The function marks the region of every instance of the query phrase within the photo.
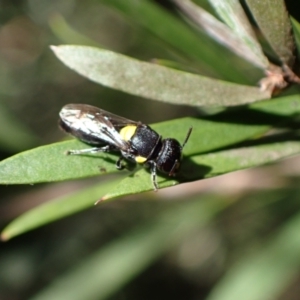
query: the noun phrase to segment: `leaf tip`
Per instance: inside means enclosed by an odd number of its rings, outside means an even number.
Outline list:
[[[97,205],[101,202],[105,200],[106,199],[102,199],[105,197],[103,197],[101,198],[94,203],[94,205]]]
[[[3,233],[0,235],[0,240],[4,242],[8,241],[11,237],[10,238],[9,234]]]
[[[100,199],[95,202],[95,205],[101,204],[100,203],[111,199],[116,197],[117,196],[113,193],[109,192],[108,193],[101,197]]]
[[[49,46],[52,51],[55,52],[57,51],[58,47],[59,46],[51,45]]]
[[[52,50],[55,55],[59,57],[60,52],[61,54],[62,46],[51,45],[49,46],[51,50]]]

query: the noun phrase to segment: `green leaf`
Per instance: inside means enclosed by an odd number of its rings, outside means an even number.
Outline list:
[[[241,40],[246,45],[247,45],[253,54],[254,58],[252,62],[254,64],[263,67],[265,70],[269,65],[268,60],[264,54],[261,46],[258,42],[252,27],[247,17],[241,4],[238,0],[229,0],[225,1],[221,0],[210,0],[209,2],[214,8],[218,14],[222,19],[232,30]]]
[[[106,50],[83,46],[52,46],[51,48],[59,59],[69,67],[89,79],[108,87],[123,91],[134,95],[175,104],[182,104],[199,106],[204,105],[222,106],[239,105],[266,99],[270,97],[270,93],[260,91],[258,87],[245,86],[180,71],[140,61]]]
[[[102,175],[114,172],[118,172],[115,166],[118,156],[113,154],[105,153],[100,153],[97,155],[65,155],[67,150],[87,148],[91,147],[76,140],[72,140],[40,147],[18,154],[0,162],[0,184],[27,184],[43,182],[49,182],[88,177],[89,176]],[[251,126],[247,125],[236,126],[235,124],[218,123],[207,120],[201,120],[190,118],[186,118],[160,123],[152,127],[165,137],[169,137],[172,132],[172,136],[180,141],[183,141],[187,132],[189,127],[193,126],[193,131],[192,136],[186,147],[184,152],[188,155],[209,151],[238,142],[258,134],[267,130],[268,126],[264,125]],[[198,136],[202,140],[199,144]],[[127,174],[125,170],[121,172]]]
[[[221,280],[213,290],[207,300],[254,300],[279,299],[282,294],[295,280],[298,274],[300,262],[299,254],[300,250],[300,238],[299,233],[300,219],[300,215],[298,214],[285,224],[273,239],[261,244],[255,253],[251,254],[243,254],[241,258]]]
[[[57,13],[58,14],[53,14],[49,20],[49,25],[52,31],[55,35],[58,38],[65,43],[70,43],[87,45],[94,46],[100,46],[99,43],[98,43],[82,34],[73,29],[67,22],[63,16]]]
[[[300,142],[293,142],[273,143],[269,144],[235,149],[200,155],[192,156],[182,162],[181,173],[178,174],[178,178],[173,178],[158,176],[157,180],[159,187],[167,187],[175,185],[181,182],[189,182],[194,180],[207,178],[216,176],[230,172],[257,166],[265,164],[300,153]],[[124,179],[119,183],[102,198],[102,200],[110,199],[126,195],[138,193],[145,191],[149,191],[153,189],[151,182],[149,173],[144,170],[140,170],[131,176]]]
[[[97,201],[106,193],[108,192],[115,182],[111,179],[110,182],[104,182],[82,190],[52,200],[36,207],[23,214],[12,221],[8,226],[4,228],[1,234],[1,239],[4,241],[28,231],[70,215],[93,206],[92,205]]]
[[[158,180],[160,187],[165,187],[182,182],[190,181],[218,175],[233,171],[267,163],[300,152],[300,146],[298,141],[292,142],[289,136],[280,143],[270,143],[260,144],[263,140],[257,140],[256,146],[216,151],[217,149],[232,146],[236,143],[252,137],[257,137],[276,124],[288,128],[288,123],[292,121],[291,116],[300,112],[300,96],[294,95],[255,104],[252,108],[230,113],[221,113],[206,119],[199,119],[187,118],[155,124],[152,127],[165,137],[171,136],[183,142],[189,126],[194,126],[194,130],[189,141],[184,149],[184,157],[181,170],[177,178],[171,178],[158,174]],[[64,152],[71,149],[86,148],[87,146],[75,140],[63,142],[41,147],[18,154],[0,163],[0,180],[1,184],[28,183],[72,179],[111,173],[116,172],[115,163],[117,156],[105,152],[95,156],[66,156]],[[3,239],[7,239],[16,235],[86,208],[100,198],[109,199],[123,195],[152,190],[150,173],[142,168],[118,184],[114,181],[86,189],[78,193],[61,197],[34,209],[17,219],[5,229],[2,235]],[[127,171],[120,171],[120,175],[128,175]],[[254,124],[246,123],[254,119]],[[233,119],[235,115],[239,119]]]
[[[104,247],[58,278],[47,287],[31,298],[32,300],[59,299],[69,300],[96,299],[107,299],[140,273],[165,252],[176,245],[182,242],[191,231],[204,227],[221,211],[228,205],[229,201],[224,201],[217,198],[213,198],[209,197],[200,201],[186,202],[166,212],[162,212],[153,220],[147,224],[139,225],[124,236]],[[77,283],[81,282],[86,282],[82,285]]]
[[[246,0],[249,9],[263,34],[278,57],[281,61],[281,62],[286,64],[292,68],[295,60],[293,53],[295,48],[294,41],[292,34],[291,25],[284,1],[282,0],[266,0],[262,1],[252,0]]]
[[[258,102],[251,105],[251,109],[258,110],[265,113],[271,114],[275,114],[279,116],[285,116],[290,118],[285,121],[291,120],[296,115],[300,113],[300,97],[298,89],[297,88],[294,90],[295,94],[293,95],[282,95],[281,97],[268,101],[258,103]],[[272,124],[276,126],[276,123]]]
[[[227,54],[223,47],[221,47],[202,32],[195,32],[192,28],[160,6],[148,0],[139,1],[131,0],[102,0],[102,2],[122,12],[130,21],[135,23],[140,28],[144,28],[155,35],[161,41],[172,47],[171,51],[177,50],[177,54],[189,59],[195,68],[199,69],[203,72],[219,76],[223,79],[235,82],[244,82],[248,83],[247,77],[242,69],[236,68],[231,73],[231,66],[227,59],[219,59]]]
[[[293,28],[293,29],[295,40],[297,47],[298,57],[300,54],[300,23],[295,19],[291,16],[290,17],[291,21]]]
[[[44,182],[50,182],[71,179],[82,178],[114,172],[116,172],[116,168],[114,164],[116,160],[116,156],[106,153],[102,155],[100,160],[98,156],[79,156],[66,155],[67,150],[87,148],[91,147],[76,140],[69,141],[43,146],[27,151],[18,154],[0,162],[0,180],[1,184],[30,184]]]
[[[250,38],[248,34],[241,34],[241,30],[238,31],[239,35],[230,28],[200,7],[188,0],[183,1],[181,0],[173,0],[184,14],[199,26],[209,35],[236,54],[252,63],[254,65],[262,69],[266,69],[269,65],[267,58],[264,55],[259,44],[254,37],[254,33]],[[222,12],[222,17],[226,16],[226,20],[229,21],[233,28],[240,28],[240,23],[236,24],[237,20],[236,16],[238,10],[241,15],[243,11],[238,1],[233,3],[226,1],[225,5],[223,0],[220,6],[220,2],[214,1],[213,4],[218,10],[218,12]]]
[[[294,95],[254,104],[252,108],[226,113],[221,113],[206,119],[184,118],[155,124],[151,127],[164,137],[172,137],[177,139],[182,143],[189,128],[193,126],[193,131],[189,141],[184,149],[184,153],[187,157],[201,153],[204,153],[226,147],[253,137],[258,137],[277,124],[281,126],[292,120],[290,116],[300,112],[300,95]],[[97,155],[91,155],[69,156],[65,155],[66,151],[73,149],[79,149],[90,147],[76,140],[72,140],[40,147],[27,151],[18,154],[0,162],[0,184],[29,184],[43,182],[49,182],[73,179],[106,174],[114,172],[118,172],[115,167],[115,163],[118,159],[118,155],[107,153],[100,153]],[[129,174],[124,169],[121,174]]]

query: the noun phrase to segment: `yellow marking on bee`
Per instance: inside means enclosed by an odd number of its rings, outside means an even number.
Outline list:
[[[130,140],[135,133],[137,126],[133,125],[129,125],[124,127],[120,130],[120,134],[123,140],[128,141]]]
[[[136,162],[141,164],[142,163],[146,162],[147,158],[140,156],[136,156],[135,158]]]

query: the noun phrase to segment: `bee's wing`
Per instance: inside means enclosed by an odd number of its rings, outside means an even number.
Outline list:
[[[117,130],[129,124],[136,124],[138,123],[116,115],[115,115],[93,106],[82,104],[69,104],[64,106],[60,112],[61,121],[65,124],[62,127],[67,131],[76,137],[84,141],[92,140],[94,144],[102,142],[110,144],[122,150],[126,151],[130,146],[128,142],[122,139],[122,138]]]
[[[119,129],[120,129],[128,125],[138,125],[139,123],[140,122],[133,121],[128,119],[111,113],[101,109],[98,109],[101,117],[103,115],[106,120],[110,123],[111,123],[114,128]],[[97,115],[98,117],[98,114]]]

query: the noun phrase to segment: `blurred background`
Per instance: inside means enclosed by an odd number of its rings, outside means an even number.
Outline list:
[[[76,286],[61,283],[65,290],[80,288],[91,296],[80,299],[205,299],[213,290],[218,300],[217,288],[225,274],[237,274],[252,273],[247,261],[262,269],[257,278],[260,282],[279,268],[277,282],[282,284],[282,288],[271,293],[271,298],[246,298],[251,299],[299,299],[300,276],[294,268],[281,270],[277,263],[291,256],[300,264],[300,256],[293,252],[293,244],[298,223],[294,223],[300,208],[299,193],[299,181],[300,159],[295,157],[278,164],[178,186],[159,191],[129,197],[95,207],[91,204],[90,209],[25,234],[0,244],[0,300],[60,298],[61,294],[49,293],[47,298],[43,292],[61,279],[66,274],[71,274],[81,264],[115,244],[118,251],[111,253],[108,261],[120,260],[136,248],[124,248],[124,238],[132,238],[138,229],[142,235],[162,232],[175,222],[187,224],[185,208],[200,211],[199,222],[179,231],[164,250],[157,251],[154,244],[137,263],[138,271],[124,274],[119,283],[114,283],[113,274],[109,293],[89,292],[89,276],[97,279],[97,273],[90,274],[82,269]],[[0,0],[0,160],[4,159],[24,150],[62,140],[65,136],[57,126],[58,113],[62,106],[68,103],[88,103],[123,116],[149,124],[184,116],[196,116],[204,113],[196,108],[169,105],[154,101],[148,101],[100,86],[78,75],[63,65],[50,50],[49,45],[74,44],[99,46],[147,61],[157,58],[182,62],[182,57],[162,40],[111,5],[107,5],[109,1],[78,0],[54,1],[36,0],[18,1]],[[23,186],[0,186],[0,224],[2,228],[22,213],[51,199],[104,179],[95,178],[81,181]],[[175,13],[168,1],[149,1],[163,10]],[[244,67],[237,58],[230,57],[227,64],[235,68]],[[119,265],[109,264],[108,269],[118,274],[123,262]],[[256,82],[258,78],[254,70],[249,69],[249,81]],[[295,4],[289,1],[288,6],[292,13],[297,12]],[[259,263],[264,257],[273,257],[265,265]],[[254,289],[245,286],[245,295],[250,295]],[[157,20],[163,30],[165,20]],[[235,281],[229,276],[228,281],[229,286]],[[209,74],[210,70],[203,70],[203,74]]]

